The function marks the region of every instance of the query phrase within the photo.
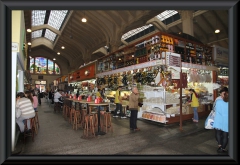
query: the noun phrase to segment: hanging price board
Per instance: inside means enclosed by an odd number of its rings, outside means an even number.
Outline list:
[[[181,58],[180,54],[178,54],[170,52],[166,52],[166,65],[174,69],[179,72],[180,72],[181,68]]]

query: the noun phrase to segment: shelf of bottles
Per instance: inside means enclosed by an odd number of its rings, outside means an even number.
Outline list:
[[[158,32],[154,34],[128,46],[98,60],[98,73],[108,71],[125,67],[149,61],[156,60],[165,59],[166,52],[171,52],[176,53],[181,55],[181,61],[186,63],[190,63],[194,64],[212,66],[212,48],[195,42],[178,37],[174,37],[173,35],[169,35],[162,32]]]
[[[208,66],[212,65],[212,48],[210,47],[205,47],[204,52],[204,56],[205,58],[204,59],[205,65],[209,65]]]

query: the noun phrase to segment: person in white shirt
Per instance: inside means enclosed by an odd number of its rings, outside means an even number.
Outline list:
[[[60,89],[58,89],[56,93],[54,95],[54,102],[58,102],[62,105],[61,106],[63,105],[62,96],[60,93]]]

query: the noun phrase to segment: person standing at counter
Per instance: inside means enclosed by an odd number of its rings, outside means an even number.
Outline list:
[[[129,110],[131,111],[130,122],[130,129],[135,131],[139,131],[140,130],[137,126],[137,121],[138,107],[138,103],[139,93],[137,87],[133,87],[132,92],[129,97]]]
[[[58,102],[61,104],[62,107],[63,105],[62,95],[60,93],[60,89],[57,89],[57,91],[54,95],[54,101],[55,103]]]
[[[189,89],[191,95],[190,98],[189,103],[190,101],[191,106],[193,109],[194,113],[194,117],[192,118],[193,120],[193,122],[198,122],[198,108],[199,106],[198,95],[195,91],[194,89]]]
[[[96,97],[102,98],[101,95],[101,89],[99,87],[96,93]]]
[[[121,118],[126,118],[126,115],[125,117],[122,111],[122,101],[121,97],[120,92],[122,88],[120,85],[116,91],[115,98],[116,109],[115,109],[113,117],[118,117],[117,112],[119,110],[120,110],[120,114]]]

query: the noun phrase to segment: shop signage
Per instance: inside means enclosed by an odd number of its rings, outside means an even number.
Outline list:
[[[228,49],[226,49],[222,47],[215,45],[213,45],[213,47],[214,59],[215,63],[227,64],[228,66],[228,59],[229,53]]]
[[[180,40],[178,40],[178,46],[181,47],[185,47],[185,42]]]
[[[19,48],[18,43],[12,42],[12,51],[18,52]]]
[[[166,65],[174,69],[179,72],[180,72],[181,64],[181,58],[180,54],[173,53],[171,52],[166,52]]]

